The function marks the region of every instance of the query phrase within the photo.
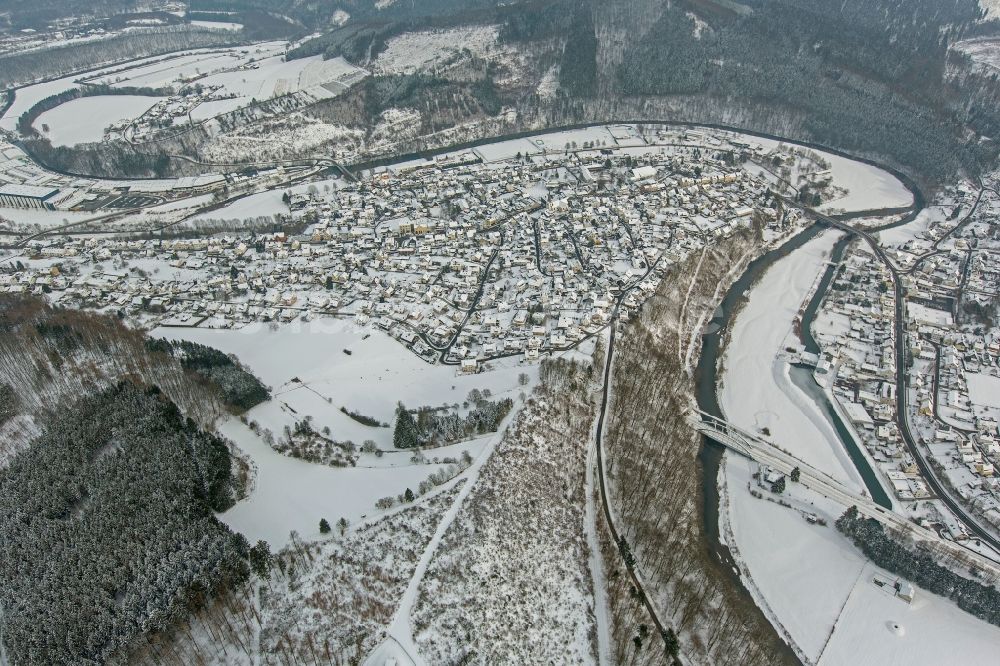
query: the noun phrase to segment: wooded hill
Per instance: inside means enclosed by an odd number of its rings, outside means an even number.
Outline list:
[[[231,444],[208,431],[227,409],[241,410],[269,397],[266,387],[228,356],[204,345],[155,343],[109,316],[54,308],[35,298],[5,295],[0,298],[0,609],[0,636],[11,664],[101,663],[132,651],[160,630],[170,631],[213,596],[246,579],[251,551],[242,536],[232,533],[214,517],[244,494],[249,471]]]
[[[248,545],[213,516],[233,504],[234,489],[229,448],[223,440],[200,429],[154,387],[144,391],[125,381],[119,385],[84,398],[47,422],[44,434],[0,472],[0,622],[6,654],[13,665],[36,664],[102,663],[128,649],[140,635],[167,628],[211,595],[249,578]]]

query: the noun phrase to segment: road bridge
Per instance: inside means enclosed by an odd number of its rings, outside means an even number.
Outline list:
[[[686,417],[689,423],[701,433],[736,453],[785,474],[790,474],[793,469],[799,468],[799,484],[847,508],[855,506],[859,513],[876,520],[913,541],[926,543],[933,551],[941,551],[968,567],[973,565],[996,576],[1000,576],[1000,562],[959,543],[943,537],[933,530],[917,525],[905,517],[875,502],[865,494],[857,492],[843,483],[757,435],[701,410],[694,409],[689,411]]]

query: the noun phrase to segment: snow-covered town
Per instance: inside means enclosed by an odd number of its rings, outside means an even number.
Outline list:
[[[672,136],[655,134],[648,147],[631,128],[608,128],[540,152],[541,140],[529,141],[512,158],[490,159],[476,149],[374,170],[317,187],[300,185],[279,195],[302,232],[231,234],[194,238],[169,238],[169,229],[137,240],[52,234],[25,242],[17,260],[5,261],[0,290],[41,294],[55,304],[114,312],[144,326],[171,325],[229,328],[260,322],[287,322],[325,316],[353,317],[360,325],[372,321],[428,361],[442,360],[475,372],[477,362],[522,353],[529,362],[548,352],[568,349],[602,329],[614,318],[624,321],[653,291],[666,268],[754,223],[760,233],[792,229],[801,216],[770,195],[768,184],[733,165],[749,159],[772,159],[782,153],[736,139],[736,145],[678,134],[690,147],[661,147]],[[601,148],[617,135],[632,148]],[[226,218],[225,208],[210,215]]]
[[[72,664],[409,666],[523,664],[808,666],[994,664],[1000,639],[1000,166],[1000,0],[779,0],[456,2],[244,0],[47,0],[0,3],[0,665]]]

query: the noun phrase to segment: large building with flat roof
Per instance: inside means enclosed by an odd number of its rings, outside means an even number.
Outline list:
[[[0,206],[18,208],[52,209],[51,199],[59,192],[58,188],[13,184],[0,185]]]

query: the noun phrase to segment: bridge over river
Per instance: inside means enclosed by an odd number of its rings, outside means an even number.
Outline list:
[[[877,520],[897,533],[916,542],[923,542],[933,550],[945,553],[968,567],[974,566],[1000,577],[1000,563],[964,545],[943,537],[933,530],[920,526],[888,508],[882,506],[867,496],[856,492],[844,484],[757,435],[742,429],[722,419],[697,409],[691,409],[686,418],[696,430],[730,450],[785,474],[790,474],[793,469],[799,468],[799,484],[847,508],[855,506],[859,513]]]

